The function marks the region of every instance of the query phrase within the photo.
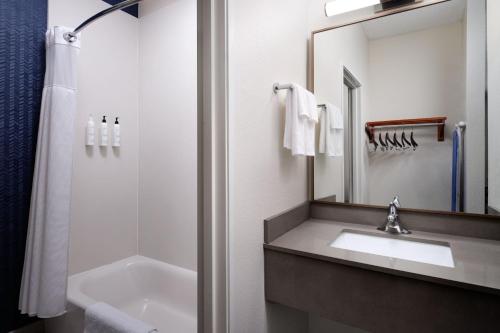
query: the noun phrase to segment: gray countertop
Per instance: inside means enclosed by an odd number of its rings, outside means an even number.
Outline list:
[[[500,294],[500,241],[464,237],[451,235],[412,231],[412,235],[394,236],[398,238],[428,240],[449,243],[452,251],[455,267],[451,268],[353,251],[334,248],[330,246],[343,230],[351,230],[387,236],[388,234],[377,230],[373,227],[361,224],[347,223],[317,219],[309,219],[268,244],[263,245],[267,248],[349,265],[440,283]]]

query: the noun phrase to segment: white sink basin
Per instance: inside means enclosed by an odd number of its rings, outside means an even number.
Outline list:
[[[344,230],[330,245],[331,247],[361,252],[395,258],[436,265],[448,267],[455,267],[450,246],[446,243],[440,242],[422,240],[400,239],[394,237],[371,234]]]

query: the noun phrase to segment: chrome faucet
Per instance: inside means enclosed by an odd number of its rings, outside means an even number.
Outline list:
[[[393,234],[410,234],[411,232],[400,224],[399,216],[398,212],[398,208],[402,208],[401,207],[398,196],[395,196],[393,201],[389,203],[389,210],[386,223],[377,229],[383,231]]]

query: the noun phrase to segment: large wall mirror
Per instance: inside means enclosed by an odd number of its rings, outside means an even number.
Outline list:
[[[312,87],[320,105],[320,124],[317,136],[319,152],[314,158],[312,178],[314,200],[384,206],[397,194],[404,207],[429,210],[496,214],[500,209],[500,139],[495,124],[500,124],[500,0],[448,0],[420,6],[388,15],[374,13],[372,17],[314,32],[312,36]]]

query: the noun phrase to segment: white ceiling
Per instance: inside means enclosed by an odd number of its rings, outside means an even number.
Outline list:
[[[401,13],[361,23],[367,37],[370,40],[378,39],[411,32],[423,30],[442,25],[450,24],[461,20],[465,17],[466,0],[452,0],[447,2]]]

